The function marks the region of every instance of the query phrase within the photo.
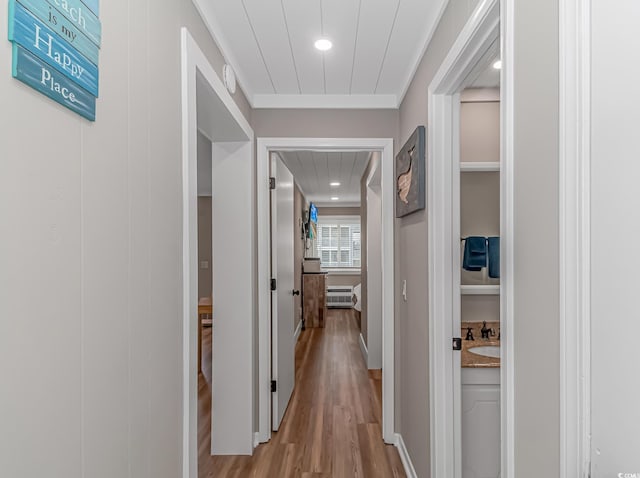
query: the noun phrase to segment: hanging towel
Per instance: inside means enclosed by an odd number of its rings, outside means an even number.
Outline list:
[[[479,271],[487,265],[487,254],[486,237],[470,236],[465,241],[465,245],[463,259],[463,269],[470,271]]]
[[[489,237],[487,243],[488,241],[488,276],[491,278],[500,278],[500,237]]]

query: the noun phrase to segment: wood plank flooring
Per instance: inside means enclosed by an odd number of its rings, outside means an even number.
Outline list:
[[[379,478],[406,477],[396,447],[383,444],[381,432],[381,373],[367,370],[359,348],[359,332],[354,311],[333,309],[325,316],[325,328],[308,329],[302,333],[296,347],[296,387],[279,431],[273,434],[270,442],[259,446],[252,457],[210,457],[210,437],[211,329],[205,329],[203,336],[203,371],[199,379],[199,478]]]

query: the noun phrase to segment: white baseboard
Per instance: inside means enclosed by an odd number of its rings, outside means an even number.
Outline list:
[[[364,358],[365,364],[368,369],[368,349],[363,336],[361,332],[359,342],[361,351]]]
[[[417,474],[411,460],[402,437],[400,434],[396,433],[396,442],[395,446],[397,447],[407,478],[417,478]]]
[[[298,324],[294,333],[294,343],[296,343],[301,333],[302,327],[302,320],[300,320]]]
[[[253,447],[254,449],[257,448],[260,443],[260,437],[259,432],[255,432],[254,434]]]

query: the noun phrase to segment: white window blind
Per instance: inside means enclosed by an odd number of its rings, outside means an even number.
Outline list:
[[[333,217],[318,217],[318,235],[315,241],[315,256],[320,258],[322,268],[361,268],[361,233],[360,218],[356,217],[351,217],[339,218]]]

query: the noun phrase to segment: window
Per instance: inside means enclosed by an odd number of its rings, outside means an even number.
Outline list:
[[[315,256],[321,258],[321,267],[326,268],[361,268],[361,239],[360,218],[356,217],[336,217],[322,216],[318,218],[318,235],[315,241],[314,250]]]

